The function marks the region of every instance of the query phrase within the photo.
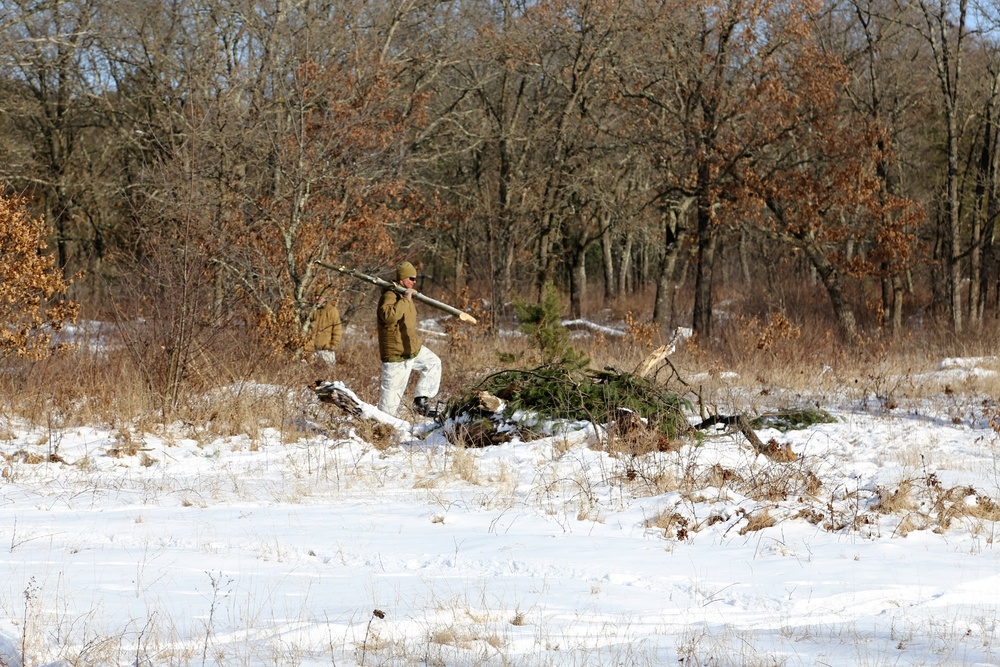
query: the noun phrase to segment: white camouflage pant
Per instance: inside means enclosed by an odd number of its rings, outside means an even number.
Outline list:
[[[320,360],[329,365],[336,365],[336,356],[335,351],[331,350],[318,350],[313,353],[320,359]]]
[[[437,395],[440,384],[442,366],[440,358],[425,346],[421,346],[416,356],[409,360],[398,362],[382,362],[381,367],[381,393],[378,408],[395,417],[412,371],[418,372],[419,376],[414,392],[414,396],[432,398]]]

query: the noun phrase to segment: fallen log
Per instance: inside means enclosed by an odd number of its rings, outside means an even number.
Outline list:
[[[353,417],[360,419],[377,421],[392,427],[402,432],[407,432],[412,425],[407,421],[384,412],[373,405],[363,401],[341,381],[317,380],[311,388],[321,402],[333,404],[337,406]]]
[[[781,462],[789,462],[799,459],[787,443],[782,444],[772,439],[765,444],[751,427],[752,421],[743,415],[736,415],[711,415],[695,426],[696,430],[704,430],[721,424],[732,430],[739,431],[758,454],[762,454],[773,460]]]
[[[742,434],[756,451],[761,452],[765,449],[764,444],[751,427],[748,419],[742,415],[711,415],[695,426],[696,430],[704,430],[721,424],[728,428],[737,430]]]
[[[345,391],[343,387],[331,382],[321,380],[317,380],[312,388],[320,402],[334,404],[352,417],[361,417],[363,413],[363,409],[356,397],[351,393]]]

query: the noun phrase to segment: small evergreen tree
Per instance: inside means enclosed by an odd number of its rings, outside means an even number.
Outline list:
[[[570,371],[586,368],[590,362],[589,357],[584,353],[572,347],[569,341],[569,331],[561,324],[562,312],[562,296],[550,280],[544,284],[541,301],[536,304],[529,304],[517,298],[514,304],[515,312],[520,323],[519,330],[532,338],[538,346],[543,364],[563,367]]]

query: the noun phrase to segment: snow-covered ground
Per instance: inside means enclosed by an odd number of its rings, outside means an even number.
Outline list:
[[[397,443],[381,451],[363,438],[361,428],[332,438],[318,418],[312,436],[285,443],[281,433],[196,440],[183,425],[124,444],[119,433],[96,428],[53,430],[6,421],[0,489],[0,666],[145,665],[525,665],[1000,665],[997,613],[1000,596],[1000,559],[991,502],[1000,500],[1000,439],[977,402],[961,412],[928,404],[885,412],[848,405],[832,413],[838,421],[791,432],[759,431],[760,438],[790,445],[798,459],[781,463],[756,454],[738,434],[712,436],[700,444],[636,459],[600,452],[601,431],[573,423],[552,437],[473,450],[456,449],[434,425],[401,423]],[[947,360],[941,373],[980,373],[976,360]],[[341,420],[338,408],[319,404],[311,414]]]

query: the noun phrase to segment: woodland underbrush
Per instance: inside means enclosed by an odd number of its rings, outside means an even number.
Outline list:
[[[892,339],[873,335],[845,345],[825,329],[794,323],[782,315],[731,318],[718,324],[716,340],[710,342],[661,332],[629,313],[620,321],[607,309],[596,327],[567,331],[567,344],[595,369],[635,374],[647,358],[674,336],[673,351],[650,369],[649,380],[688,401],[703,416],[716,411],[749,414],[806,406],[825,408],[846,404],[889,412],[914,401],[933,400],[946,407],[957,421],[984,407],[983,398],[1000,394],[1000,379],[981,370],[1000,370],[1000,362],[992,354],[1000,342],[1000,333],[983,333],[959,339],[916,333]],[[135,351],[109,335],[72,341],[46,359],[34,361],[6,359],[0,381],[2,416],[49,429],[93,424],[135,432],[181,422],[206,433],[230,434],[277,427],[294,439],[305,407],[314,397],[306,390],[318,380],[341,380],[366,402],[377,403],[379,367],[373,330],[352,323],[339,350],[337,366],[328,367],[315,360],[282,356],[251,336],[232,336],[221,346],[201,348],[187,357],[181,379],[168,386],[167,351],[153,348]],[[530,335],[514,332],[493,336],[481,328],[446,322],[444,334],[428,334],[426,342],[444,361],[440,401],[467,392],[495,373],[536,368],[547,361]],[[944,381],[936,371],[949,366],[953,372]],[[967,359],[975,359],[977,371],[967,368]]]

